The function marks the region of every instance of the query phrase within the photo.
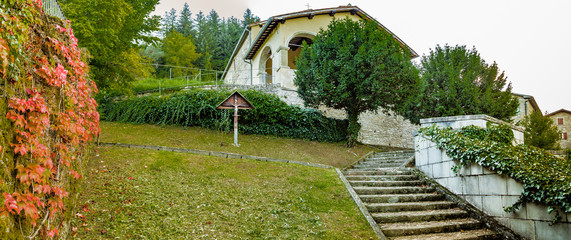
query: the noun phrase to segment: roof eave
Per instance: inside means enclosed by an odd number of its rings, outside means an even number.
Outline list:
[[[411,60],[420,56],[399,37],[378,21],[356,6],[350,6],[352,7],[333,8],[329,8],[321,9],[310,11],[304,11],[288,14],[279,15],[272,17],[268,18],[265,22],[263,26],[245,55],[244,59],[248,60],[253,59],[257,52],[258,52],[259,48],[256,48],[257,43],[262,37],[264,33],[270,24],[274,21],[281,21],[313,15],[317,15],[330,14],[333,10],[335,13],[346,12],[353,12],[360,17],[368,20],[372,20],[384,30],[385,30],[391,34],[391,36],[411,52]],[[258,25],[263,22],[257,22]],[[259,43],[260,47],[263,43]],[[261,40],[265,42],[265,39]]]
[[[546,116],[552,116],[558,113],[566,113],[571,114],[571,111],[564,109],[560,109],[556,111],[545,115]]]

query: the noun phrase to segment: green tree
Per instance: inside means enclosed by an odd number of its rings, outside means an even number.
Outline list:
[[[146,75],[153,69],[143,63],[147,61],[139,53],[141,43],[157,41],[158,38],[151,36],[152,32],[159,29],[160,17],[156,16],[150,17],[150,13],[154,10],[158,0],[109,0],[105,1],[93,0],[65,0],[60,2],[66,17],[71,20],[74,31],[81,47],[86,48],[91,56],[89,63],[92,76],[100,89],[116,86],[125,86],[139,76]]]
[[[201,56],[197,63],[197,66],[203,69],[212,69],[211,59],[212,57],[210,50],[214,41],[214,32],[209,28],[208,19],[201,10],[197,15],[195,21],[197,30],[197,34],[195,37],[195,43],[197,48],[197,52],[201,54]]]
[[[221,20],[218,14],[215,10],[212,10],[207,17],[207,28],[208,40],[209,42],[207,50],[211,56],[211,69],[218,70],[223,70],[226,63],[223,54],[221,43],[221,34],[224,28],[225,23],[224,20]]]
[[[364,21],[356,22],[347,18],[343,20],[333,20],[328,26],[327,30],[320,30],[310,47],[304,42],[303,49],[297,63],[297,73],[294,81],[298,88],[297,92],[304,101],[306,106],[315,107],[322,105],[336,109],[341,109],[345,111],[349,120],[348,133],[348,146],[353,146],[357,139],[360,128],[358,121],[359,114],[367,110],[376,111],[381,107],[385,110],[396,110],[417,90],[418,78],[418,72],[410,60],[410,51],[398,43],[391,34],[380,28],[374,21]]]
[[[231,18],[226,19],[223,23],[220,33],[217,40],[217,43],[220,49],[220,55],[219,60],[220,58],[219,70],[223,70],[232,54],[237,43],[243,30],[242,26],[239,20],[235,18],[231,17]]]
[[[189,6],[186,2],[180,14],[179,19],[177,23],[176,30],[182,34],[186,37],[196,34],[193,31],[193,23],[190,8],[189,10]]]
[[[525,144],[545,149],[560,149],[559,140],[560,132],[554,124],[552,119],[546,116],[543,116],[539,111],[535,111],[529,115],[524,118],[519,124],[525,127],[524,136],[524,140]]]
[[[196,48],[192,40],[192,38],[183,36],[184,35],[176,31],[171,31],[167,35],[163,41],[163,45],[162,49],[164,53],[165,62],[168,65],[180,66],[190,68],[194,68],[194,63],[200,56],[200,54],[196,53]],[[185,75],[193,72],[193,70],[180,68],[174,68],[172,73],[176,76]]]
[[[247,8],[243,15],[243,18],[242,23],[243,27],[244,27],[252,23],[259,22],[260,20],[260,18],[254,15],[249,8]]]
[[[510,118],[516,114],[518,103],[511,93],[511,84],[507,84],[507,78],[503,72],[500,73],[496,63],[489,65],[483,60],[475,49],[469,50],[464,46],[451,47],[447,45],[443,47],[437,45],[435,49],[431,50],[429,56],[423,56],[420,64],[421,80],[420,90],[414,101],[410,101],[407,107],[403,110],[403,114],[417,124],[420,118],[441,117],[447,116],[477,114],[486,114],[505,121],[510,121]]]
[[[168,12],[165,12],[165,15],[161,23],[161,29],[163,36],[166,36],[170,32],[177,29],[177,14],[175,9],[174,8],[170,8],[172,9]]]

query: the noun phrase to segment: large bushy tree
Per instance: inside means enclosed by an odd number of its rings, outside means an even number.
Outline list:
[[[435,49],[430,51],[429,56],[423,56],[420,64],[421,80],[421,85],[419,93],[416,97],[403,112],[406,117],[417,123],[422,118],[477,114],[486,114],[499,119],[507,121],[516,114],[518,103],[511,93],[511,84],[507,83],[507,78],[504,73],[500,72],[496,63],[489,65],[483,60],[475,49],[468,49],[464,46],[451,47],[447,45],[443,47],[437,45]]]
[[[149,17],[159,0],[108,0],[104,1],[94,0],[64,0],[60,2],[66,18],[70,19],[80,46],[88,49],[91,56],[89,63],[91,70],[91,74],[99,87],[103,88],[120,85],[125,85],[136,78],[147,73],[148,66],[139,53],[139,44],[143,42],[152,42],[159,39],[152,36],[152,32],[158,30],[161,18],[157,16]]]
[[[560,149],[559,140],[560,136],[560,132],[554,124],[553,120],[547,116],[543,116],[540,112],[536,111],[529,115],[524,118],[519,124],[525,127],[524,136],[524,144],[546,149]]]
[[[164,60],[167,65],[171,65],[184,67],[186,68],[174,68],[173,72],[175,76],[187,75],[188,74],[195,71],[187,68],[194,68],[194,63],[200,56],[200,54],[196,52],[196,48],[193,42],[192,38],[183,36],[184,35],[176,31],[171,31],[167,35],[163,41],[163,45],[162,49],[164,53]]]
[[[315,107],[322,105],[336,109],[344,110],[349,121],[348,134],[348,146],[353,146],[357,139],[360,128],[358,117],[364,110],[377,111],[380,107],[386,110],[396,110],[409,99],[409,95],[416,93],[418,80],[418,72],[410,60],[411,56],[410,50],[403,46],[389,33],[381,28],[374,21],[354,21],[348,18],[341,20],[333,20],[328,26],[327,30],[320,30],[310,47],[304,43],[302,52],[297,62],[297,73],[294,81],[298,88],[299,95],[305,102],[306,106]]]

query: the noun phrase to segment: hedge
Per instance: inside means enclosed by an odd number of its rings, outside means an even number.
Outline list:
[[[571,162],[557,157],[539,148],[522,144],[513,146],[511,140],[505,130],[510,127],[498,127],[490,129],[479,129],[473,126],[466,127],[458,132],[448,128],[444,129],[433,126],[420,129],[419,133],[428,137],[437,144],[439,148],[446,150],[447,155],[459,161],[463,167],[474,162],[500,174],[504,174],[523,184],[523,191],[517,203],[510,207],[506,208],[506,211],[515,211],[523,204],[527,202],[538,202],[546,204],[550,213],[557,208],[566,213],[571,213]],[[559,212],[557,211],[555,221],[560,220]],[[503,139],[503,141],[494,141],[489,139]]]
[[[156,95],[140,97],[133,97],[117,101],[109,100],[101,100],[99,109],[103,120],[143,124],[157,124],[187,126],[196,126],[218,130],[228,131],[232,128],[233,110],[219,110],[215,107],[233,92],[226,90],[222,91],[212,90],[194,89],[189,91],[160,96]],[[240,93],[256,107],[252,110],[240,110],[239,129],[240,133],[266,135],[313,140],[325,142],[338,142],[346,140],[347,121],[324,117],[318,110],[306,109],[289,105],[274,95],[252,90],[245,90]]]

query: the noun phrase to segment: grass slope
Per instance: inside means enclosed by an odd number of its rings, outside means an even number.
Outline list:
[[[343,167],[353,162],[370,151],[375,149],[364,145],[358,145],[353,148],[346,148],[344,143],[323,143],[303,140],[280,138],[271,136],[251,135],[239,134],[240,147],[233,147],[233,134],[195,127],[158,126],[154,125],[140,125],[112,122],[101,122],[102,131],[100,138],[100,142],[115,142],[133,144],[166,146],[243,154],[283,159],[325,164],[337,167]]]
[[[225,159],[207,156],[149,150],[101,147],[88,164],[84,191],[80,196],[81,209],[74,221],[75,228],[74,239],[368,239],[374,235],[347,192],[333,169],[322,169],[290,164],[261,162],[250,160]]]

